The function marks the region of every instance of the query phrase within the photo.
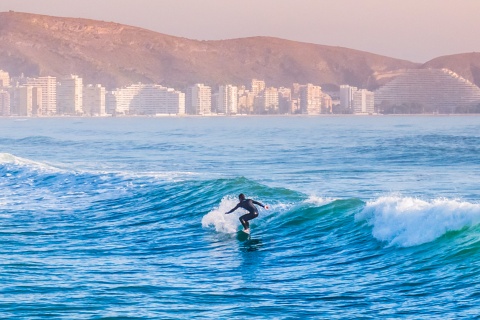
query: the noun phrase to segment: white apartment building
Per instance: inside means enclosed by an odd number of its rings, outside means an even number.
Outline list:
[[[9,116],[10,114],[10,95],[8,91],[0,90],[0,116]]]
[[[238,87],[231,85],[224,85],[219,87],[218,97],[217,112],[224,114],[236,114],[238,110]]]
[[[16,103],[15,110],[15,114],[19,116],[31,116],[32,114],[33,100],[32,91],[33,87],[31,86],[21,86],[15,88],[15,97]]]
[[[353,103],[354,93],[358,90],[357,87],[355,87],[347,85],[341,85],[340,88],[340,106],[343,111],[349,113],[353,113]]]
[[[207,86],[203,84],[196,84],[187,88],[186,97],[186,113],[196,115],[207,115],[211,114],[212,110],[212,98],[211,87]]]
[[[353,93],[353,113],[356,114],[373,114],[374,112],[374,93],[365,89],[360,89],[362,90],[358,90]]]
[[[9,87],[10,85],[10,78],[9,73],[0,69],[0,88],[5,87]]]
[[[99,84],[95,85],[89,84],[83,88],[83,112],[88,115],[95,116],[104,116],[106,113],[106,91],[105,87],[104,87]]]
[[[71,75],[60,79],[57,89],[57,114],[74,115],[78,115],[83,114],[83,79],[76,75]]]
[[[57,97],[56,93],[57,89],[56,77],[47,76],[46,77],[32,78],[27,78],[26,83],[27,85],[35,87],[40,88],[41,94],[42,105],[41,112],[42,115],[53,115],[57,114]]]
[[[320,86],[316,86],[312,84],[308,84],[300,87],[300,105],[301,113],[306,114],[321,114],[321,102],[323,93]]]
[[[158,85],[148,84],[148,85],[139,83],[113,91],[109,97],[110,103],[108,112],[116,114],[158,115],[163,114],[185,114],[185,94],[176,90]]]
[[[419,109],[416,111],[422,113],[426,112],[441,113],[454,113],[457,109],[466,110],[480,104],[480,88],[468,80],[448,69],[415,69],[413,70],[407,70],[398,75],[392,80],[375,91],[375,96],[376,104],[383,110],[397,106],[408,105],[417,105]]]

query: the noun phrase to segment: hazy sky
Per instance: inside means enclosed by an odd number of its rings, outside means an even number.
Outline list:
[[[137,26],[167,34],[195,39],[209,40],[256,36],[271,36],[306,42],[352,48],[416,62],[425,62],[438,56],[466,52],[480,51],[480,0],[74,0],[0,0],[0,11],[10,10],[59,16],[87,18],[115,22]]]

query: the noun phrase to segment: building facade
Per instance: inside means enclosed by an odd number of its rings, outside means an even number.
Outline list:
[[[387,113],[444,113],[467,112],[469,108],[476,108],[480,103],[480,88],[457,74],[447,69],[416,69],[406,71],[397,76],[387,84],[375,91],[375,103],[382,112]]]
[[[83,79],[76,75],[71,75],[61,79],[57,87],[57,113],[64,115],[79,115],[83,114]]]
[[[194,115],[208,115],[212,113],[212,98],[211,87],[207,86],[203,84],[195,84],[195,85],[188,87],[186,93],[185,97],[186,101],[186,113]]]
[[[223,114],[236,114],[238,105],[238,87],[231,85],[224,85],[219,87],[218,97],[217,112]]]
[[[48,77],[30,78],[26,78],[26,84],[30,86],[40,88],[41,94],[42,105],[41,112],[42,115],[57,115],[57,93],[56,95],[57,88],[56,77],[46,76]]]
[[[90,85],[83,87],[83,110],[84,114],[94,116],[104,116],[106,113],[106,89],[99,84],[95,85]]]
[[[264,89],[260,94],[255,97],[254,107],[255,113],[260,114],[272,114],[278,112],[279,104],[279,98],[278,89],[273,87],[269,87]]]
[[[354,92],[353,97],[353,114],[373,114],[375,110],[374,109],[374,93],[365,89],[361,89]]]
[[[0,88],[5,88],[10,86],[10,78],[9,73],[0,69]]]
[[[0,90],[0,116],[10,116],[10,95],[8,91],[4,90]]]
[[[300,108],[302,114],[308,114],[312,115],[321,113],[321,107],[322,91],[320,86],[316,86],[312,84],[308,84],[306,85],[300,86]]]
[[[185,114],[185,93],[169,88],[164,87],[160,85],[148,84],[142,84],[141,83],[118,89],[108,94],[109,103],[108,112],[117,115],[121,114],[128,115],[161,115],[165,114],[172,115],[180,115]]]
[[[347,85],[341,85],[340,88],[340,105],[341,113],[353,113],[353,105],[354,93],[358,90],[357,87],[355,87]]]

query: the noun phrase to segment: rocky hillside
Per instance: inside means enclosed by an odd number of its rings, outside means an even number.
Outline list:
[[[257,37],[216,41],[199,41],[171,36],[135,27],[115,23],[73,18],[64,18],[13,12],[0,13],[0,68],[10,72],[14,77],[23,73],[27,76],[32,76],[77,74],[84,78],[84,83],[101,83],[111,88],[138,82],[157,83],[182,89],[186,85],[199,82],[214,86],[221,83],[248,84],[252,78],[265,79],[268,85],[279,86],[290,86],[293,82],[318,84],[327,89],[334,88],[341,84],[347,84],[374,89],[387,80],[379,75],[409,68],[418,68],[423,66],[411,62],[345,48],[303,43],[267,37]],[[468,66],[479,65],[473,62],[464,66],[458,61],[459,70],[452,69],[479,83],[478,70]],[[448,68],[448,61],[439,61],[440,66]],[[462,73],[464,69],[470,70],[471,74]],[[432,67],[437,62],[431,60]]]

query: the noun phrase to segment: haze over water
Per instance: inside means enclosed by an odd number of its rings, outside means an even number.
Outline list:
[[[478,195],[480,116],[419,117],[309,117],[79,118],[0,119],[0,206],[1,276],[0,318],[133,318],[137,319],[218,318],[247,318],[266,319],[383,317],[388,318],[473,318],[477,316],[480,284],[480,207]],[[240,212],[225,216],[224,212],[234,207],[239,192],[271,206],[253,221],[250,239],[238,233]]]

